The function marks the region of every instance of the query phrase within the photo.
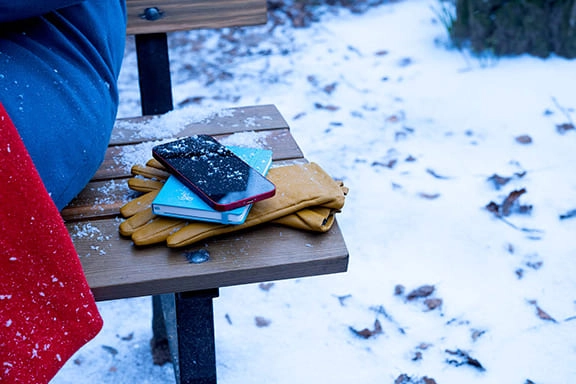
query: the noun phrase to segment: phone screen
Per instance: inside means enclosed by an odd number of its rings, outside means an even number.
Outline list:
[[[165,166],[188,187],[194,191],[210,205],[217,210],[227,210],[249,204],[273,196],[275,192],[275,186],[257,171],[242,160],[230,150],[210,136],[206,135],[197,135],[153,147],[153,156]]]

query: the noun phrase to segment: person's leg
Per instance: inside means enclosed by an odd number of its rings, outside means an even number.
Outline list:
[[[88,182],[102,162],[116,115],[118,102],[118,92],[116,83],[124,51],[126,20],[124,0],[88,0],[79,4],[51,12],[43,16],[2,24],[0,30],[0,99],[19,132],[49,193],[59,209],[63,208]]]

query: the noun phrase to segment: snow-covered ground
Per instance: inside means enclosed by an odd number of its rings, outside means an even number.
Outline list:
[[[175,35],[171,40],[176,105],[197,110],[256,104],[275,104],[286,118],[307,157],[323,166],[333,176],[344,180],[351,191],[339,220],[351,253],[348,273],[221,289],[215,306],[218,381],[222,383],[292,383],[560,384],[576,382],[576,217],[569,214],[576,209],[576,111],[576,61],[553,57],[545,60],[526,56],[511,58],[476,57],[449,47],[445,28],[436,16],[441,4],[433,0],[406,0],[376,7],[363,14],[324,11],[321,21],[299,30],[283,25],[253,27],[228,35],[205,31]],[[172,366],[153,366],[150,351],[150,298],[98,303],[106,324],[104,330],[70,360],[52,383],[174,383]],[[138,115],[134,52],[129,48],[120,82],[122,93],[121,116]]]

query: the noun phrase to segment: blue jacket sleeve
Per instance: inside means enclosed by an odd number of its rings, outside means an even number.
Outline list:
[[[118,93],[117,80],[124,51],[126,16],[124,0],[86,0],[74,5],[49,12],[40,16],[10,23],[0,24],[0,101],[19,132],[47,189],[60,210],[86,185],[103,160],[118,108]],[[65,0],[37,0],[53,4],[62,4]],[[10,0],[18,3],[24,0]],[[29,4],[35,1],[25,0]]]
[[[63,8],[83,2],[85,0],[16,0],[18,1],[10,0],[0,0],[0,23],[16,21],[45,14],[51,11]]]

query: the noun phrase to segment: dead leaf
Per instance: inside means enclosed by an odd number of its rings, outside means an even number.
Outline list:
[[[307,77],[307,81],[314,86],[316,86],[318,85],[318,81],[316,77],[317,76],[312,75],[308,75]]]
[[[272,322],[271,320],[260,316],[256,316],[255,319],[255,323],[257,327],[261,328],[270,326],[271,322]]]
[[[331,94],[336,90],[337,84],[338,83],[334,83],[324,86],[323,91],[328,94],[330,95]]]
[[[414,156],[410,155],[404,160],[407,162],[413,162],[417,160]]]
[[[408,384],[412,383],[412,379],[406,374],[401,374],[395,379],[394,384]]]
[[[346,294],[348,295],[338,296],[337,297],[341,306],[345,306],[346,302],[346,300],[352,297],[352,295],[350,294]]]
[[[340,107],[332,105],[328,105],[323,108],[329,111],[336,111],[340,109]]]
[[[433,310],[442,306],[443,300],[439,298],[429,298],[425,300],[424,303],[428,308],[429,310]]]
[[[269,290],[276,284],[272,282],[264,283],[264,282],[259,284],[259,288],[264,291],[268,292]]]
[[[423,356],[422,352],[418,351],[417,350],[414,354],[413,358],[412,356],[412,361],[417,361],[422,360]]]
[[[511,191],[502,204],[501,208],[501,212],[502,216],[509,216],[511,213],[512,206],[514,205],[521,195],[522,196],[525,192],[526,194],[526,188],[521,188],[523,189]]]
[[[388,54],[389,52],[386,50],[380,50],[374,53],[376,54],[374,55],[379,56],[383,56]]]
[[[514,212],[524,214],[531,212],[533,206],[529,205],[522,205],[518,203],[518,199],[526,192],[526,188],[521,188],[523,189],[513,191],[508,194],[501,205],[494,202],[490,202],[485,208],[499,217],[506,217],[510,215]]]
[[[435,288],[433,285],[424,285],[410,292],[407,296],[407,300],[413,300],[417,298],[419,298],[426,297],[430,295],[434,292]]]
[[[412,64],[413,62],[413,60],[411,58],[407,57],[403,58],[397,64],[401,67],[406,67]]]
[[[528,135],[520,135],[515,138],[516,141],[521,144],[531,144],[532,142],[532,138]]]
[[[395,319],[388,313],[384,307],[385,306],[379,305],[381,306],[374,306],[370,307],[370,310],[374,311],[380,315],[384,316],[385,319],[396,326],[397,330],[402,334],[405,334],[405,331]]]
[[[399,142],[397,141],[405,140],[407,136],[407,133],[402,131],[396,131],[395,134],[395,141]]]
[[[573,209],[559,216],[560,220],[563,220],[574,217],[576,216],[576,209]]]
[[[538,261],[536,262],[526,262],[525,265],[530,268],[536,270],[540,269],[542,267],[543,263],[542,261]]]
[[[473,341],[475,341],[483,335],[486,331],[484,330],[473,329],[471,330],[472,332],[471,337]]]
[[[550,321],[555,323],[558,322],[547,313],[540,308],[540,307],[536,305],[537,316],[541,319],[546,321]]]
[[[431,343],[427,343],[423,342],[424,343],[421,343],[416,347],[421,350],[426,350],[433,345]]]
[[[562,123],[564,124],[560,124],[556,125],[557,132],[561,134],[564,134],[569,131],[575,129],[574,124],[570,123]]]
[[[436,199],[440,197],[440,195],[439,193],[435,193],[433,194],[421,192],[419,195],[420,197],[425,199],[432,200]]]
[[[487,180],[493,183],[493,184],[496,189],[500,189],[500,188],[508,183],[512,178],[510,177],[505,177],[495,174],[491,176],[487,179]]]
[[[356,335],[365,339],[367,339],[383,333],[383,330],[380,321],[376,319],[374,324],[374,328],[371,330],[367,328],[365,328],[361,330],[357,330],[350,326],[350,330]]]
[[[189,106],[187,105],[193,104],[198,105],[202,103],[202,101],[206,98],[203,96],[196,96],[194,97],[189,97],[178,103],[178,106],[180,107]]]
[[[376,161],[372,162],[371,166],[380,166],[385,167],[391,169],[397,164],[397,159],[392,159],[386,162]]]
[[[445,352],[456,357],[451,359],[447,359],[447,363],[456,366],[469,365],[481,371],[485,371],[485,368],[481,365],[479,361],[471,357],[467,352],[458,349],[455,351],[449,350],[445,350]]]
[[[506,248],[507,250],[510,254],[514,254],[515,248],[514,250],[514,245],[510,243],[509,243]]]
[[[423,377],[419,379],[417,378],[411,377],[406,374],[401,374],[395,379],[394,384],[437,384],[435,380],[426,376]]]
[[[120,352],[115,348],[110,346],[104,345],[102,345],[102,348],[113,356],[115,356]]]
[[[434,170],[430,169],[426,169],[426,172],[433,176],[435,178],[445,180],[450,179],[450,177],[444,176],[437,173]]]
[[[403,285],[399,284],[397,284],[394,289],[394,295],[399,296],[399,295],[403,295],[405,291],[405,287]]]
[[[494,202],[489,202],[491,203],[487,204],[485,208],[490,212],[498,216],[500,215],[499,210],[500,212],[500,206]]]
[[[494,185],[495,189],[499,190],[500,189],[514,178],[521,178],[525,176],[526,175],[526,171],[521,171],[523,172],[518,172],[513,175],[513,177],[501,176],[497,174],[494,174],[486,179],[490,182]]]
[[[120,337],[121,340],[124,341],[129,341],[133,340],[134,336],[134,334],[132,331],[131,333],[125,336]]]
[[[297,120],[305,116],[306,114],[306,112],[301,112],[297,114],[291,119],[296,120]]]
[[[322,109],[330,111],[336,111],[340,109],[340,107],[332,105],[324,105],[320,103],[315,103],[314,105],[316,109]]]

